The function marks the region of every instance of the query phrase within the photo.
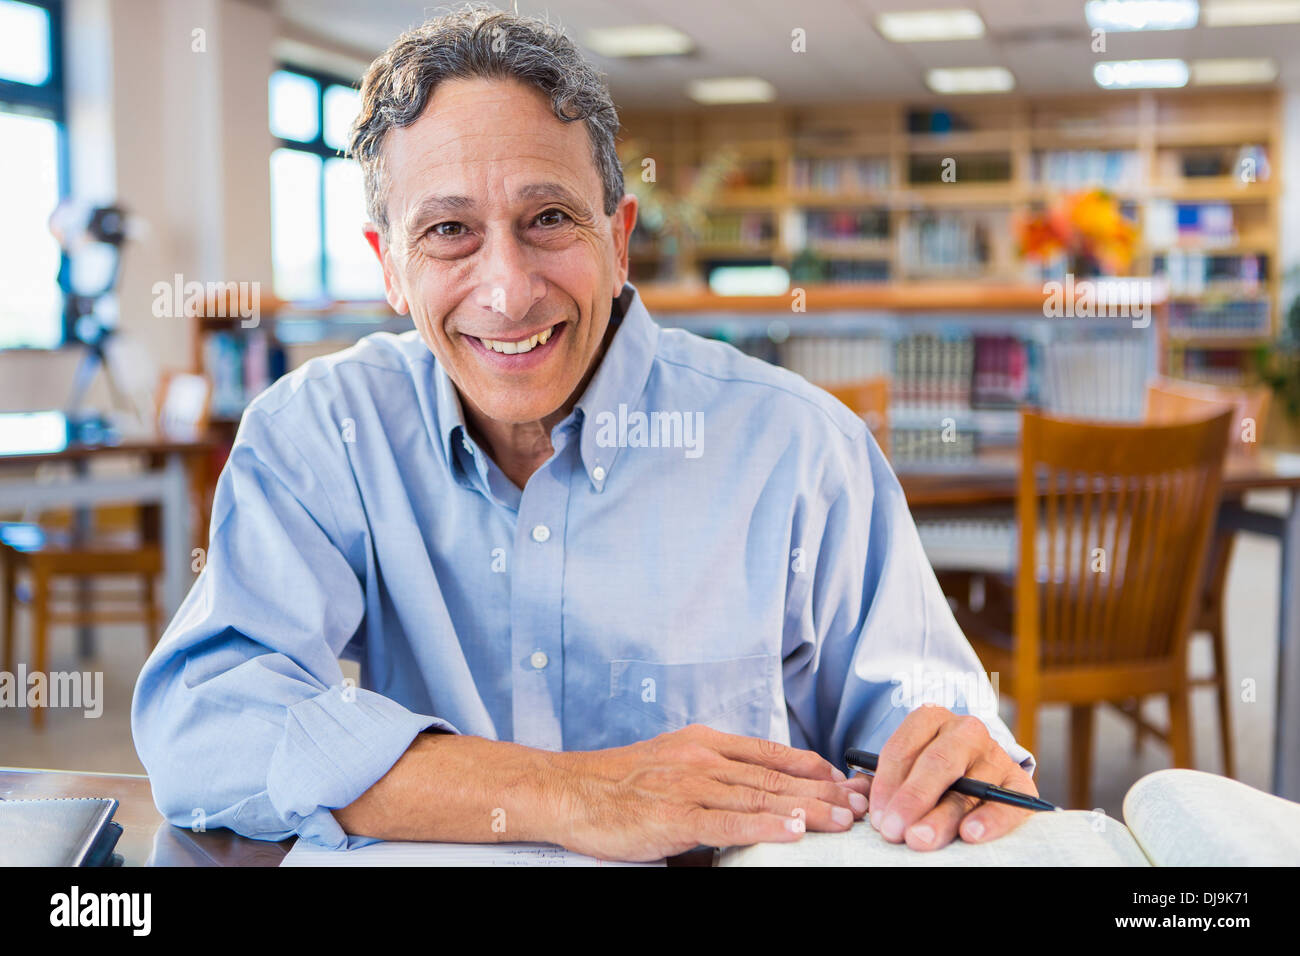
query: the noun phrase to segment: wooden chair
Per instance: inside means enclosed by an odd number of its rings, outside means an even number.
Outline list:
[[[888,425],[890,380],[886,375],[867,379],[820,386],[864,419],[885,455],[889,457],[889,429]]]
[[[1256,453],[1270,406],[1271,392],[1266,387],[1234,388],[1167,379],[1162,379],[1147,385],[1145,420],[1157,424],[1192,421],[1206,418],[1226,410],[1233,412],[1228,445],[1228,459],[1248,457]],[[1204,582],[1193,614],[1192,633],[1208,633],[1212,642],[1214,669],[1211,675],[1191,679],[1191,686],[1210,686],[1215,687],[1225,776],[1235,777],[1235,750],[1231,726],[1231,694],[1228,684],[1228,665],[1224,605],[1227,577],[1235,539],[1234,532],[1216,528],[1212,533]],[[1134,750],[1139,750],[1146,733],[1161,738],[1161,732],[1142,717],[1139,701],[1126,701],[1119,708],[1135,725]]]
[[[1087,808],[1095,704],[1161,694],[1169,699],[1170,723],[1167,735],[1176,767],[1192,763],[1186,658],[1187,640],[1217,504],[1231,412],[1200,422],[1171,425],[1096,424],[1050,418],[1027,412],[1022,414],[1022,446],[1018,498],[1019,558],[1012,609],[1005,601],[991,601],[978,612],[959,604],[956,616],[987,670],[998,673],[1000,688],[1016,701],[1015,736],[1029,750],[1035,747],[1036,710],[1044,703],[1065,703],[1071,707],[1070,806]]]
[[[144,623],[149,648],[155,645],[163,627],[157,600],[155,581],[163,569],[155,506],[104,506],[92,511],[92,531],[83,541],[73,532],[69,515],[54,513],[46,523],[0,522],[0,587],[3,591],[4,607],[0,637],[4,670],[13,673],[16,607],[20,600],[18,574],[23,571],[29,580],[33,671],[48,673],[48,629],[54,624],[89,625],[113,623]],[[165,376],[158,411],[158,430],[167,435],[185,437],[202,429],[206,421],[209,389],[201,376]],[[136,578],[139,590],[91,590],[85,607],[79,606],[84,595],[57,590],[58,583],[65,580],[79,581],[123,577]],[[32,708],[33,726],[43,726],[44,709]]]

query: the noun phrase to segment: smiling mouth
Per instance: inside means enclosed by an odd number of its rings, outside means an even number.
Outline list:
[[[516,340],[502,340],[471,336],[476,341],[486,349],[500,354],[511,355],[526,353],[546,344],[562,323],[557,323],[552,326],[528,337]]]

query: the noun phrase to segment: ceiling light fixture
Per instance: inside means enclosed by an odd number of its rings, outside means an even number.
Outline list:
[[[1146,60],[1106,61],[1097,63],[1094,67],[1094,78],[1098,85],[1105,89],[1174,88],[1187,85],[1189,75],[1188,64],[1180,59],[1150,59]]]
[[[775,97],[775,88],[767,81],[757,77],[730,77],[726,78],[713,78],[691,81],[687,91],[690,98],[700,103],[710,105],[771,102]]]
[[[695,46],[689,36],[671,27],[663,25],[630,26],[592,29],[585,33],[585,45],[599,55],[612,58],[621,58],[682,55],[691,52]]]
[[[978,38],[985,34],[984,24],[978,13],[973,10],[961,8],[881,13],[877,19],[877,27],[885,38],[894,42],[928,42]]]
[[[1117,32],[1159,30],[1190,29],[1197,24],[1199,12],[1199,0],[1090,0],[1085,6],[1085,16],[1089,27]]]
[[[1300,3],[1295,0],[1205,0],[1204,20],[1205,26],[1220,27],[1291,23],[1300,23]]]
[[[1006,92],[1015,88],[1015,79],[1010,71],[1002,67],[976,67],[974,68],[938,68],[927,71],[926,82],[931,90],[940,94],[964,94]]]

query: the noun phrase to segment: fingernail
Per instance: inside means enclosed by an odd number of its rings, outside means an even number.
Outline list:
[[[867,798],[862,794],[855,792],[851,792],[849,796],[850,804],[855,814],[861,814],[866,811],[868,804]]]
[[[833,770],[833,780],[836,782],[842,782],[847,780],[846,774],[836,767]]]
[[[895,841],[901,838],[904,828],[904,823],[900,815],[896,813],[890,813],[886,817],[880,828],[882,834],[888,840]]]
[[[964,828],[965,834],[973,841],[979,840],[983,835],[985,831],[984,825],[977,820],[972,820],[967,823]]]
[[[929,825],[923,824],[919,824],[912,827],[908,833],[923,844],[928,845],[932,843],[935,835],[933,830]]]
[[[849,809],[841,807],[833,807],[831,813],[832,820],[837,824],[841,826],[850,826],[853,822],[853,813]]]
[[[883,816],[883,810],[873,810],[870,817],[872,827],[880,831],[880,827]]]

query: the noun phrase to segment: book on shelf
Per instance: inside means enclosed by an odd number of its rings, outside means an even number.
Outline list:
[[[1071,417],[1108,420],[1136,420],[1142,417],[1146,384],[1149,374],[1147,343],[1137,336],[1107,338],[1097,337],[1052,342],[1046,350],[1043,385],[1042,405],[1048,413]]]
[[[1271,331],[1271,305],[1268,299],[1233,299],[1211,302],[1194,302],[1174,301],[1169,308],[1169,328],[1172,336],[1222,337],[1265,337]]]
[[[258,328],[244,332],[212,332],[207,335],[204,344],[204,367],[212,382],[211,413],[216,418],[238,418],[249,401],[287,371],[285,350],[274,341],[267,330]]]
[[[1033,180],[1043,185],[1071,189],[1093,186],[1100,186],[1116,190],[1134,187],[1142,183],[1143,175],[1139,156],[1136,150],[1045,150],[1034,154],[1033,167]]]
[[[986,843],[970,844],[958,839],[937,851],[917,852],[902,844],[890,844],[865,820],[843,833],[806,833],[798,842],[729,848],[720,852],[719,866],[906,866],[929,867],[1001,866],[1300,866],[1300,805],[1231,779],[1195,770],[1169,769],[1145,775],[1130,787],[1123,801],[1122,822],[1092,809],[1035,813],[1011,833]]]
[[[890,185],[890,164],[888,159],[883,157],[819,157],[795,156],[790,165],[790,187],[792,191],[833,193],[842,192],[863,192],[888,189]]]

